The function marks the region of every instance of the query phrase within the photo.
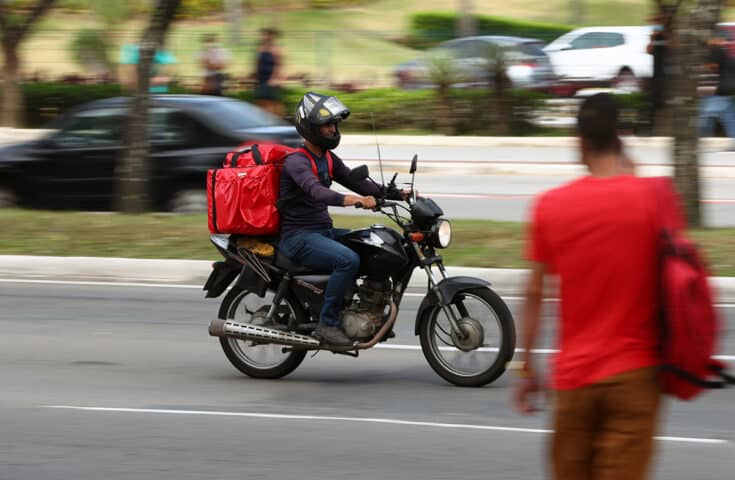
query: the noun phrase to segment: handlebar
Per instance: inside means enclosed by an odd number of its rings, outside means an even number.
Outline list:
[[[386,200],[383,198],[376,198],[376,205],[371,210],[377,210],[383,207],[388,206],[388,207],[393,206],[399,205],[399,203],[394,201]],[[363,202],[356,202],[353,206],[358,209],[364,208]]]

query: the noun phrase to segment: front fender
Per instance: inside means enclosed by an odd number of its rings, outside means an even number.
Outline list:
[[[439,298],[436,293],[437,289],[441,293],[442,297],[451,301],[461,292],[475,288],[482,287],[487,287],[491,285],[490,282],[474,277],[462,276],[449,277],[440,281],[435,288],[428,292],[422,301],[418,309],[415,325],[415,335],[419,335],[419,330],[422,322],[426,314],[435,306],[439,303]]]

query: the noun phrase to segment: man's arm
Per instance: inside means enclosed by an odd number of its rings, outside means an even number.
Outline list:
[[[332,153],[333,163],[333,174],[336,181],[342,185],[361,195],[368,196],[381,196],[382,193],[379,187],[375,185],[372,181],[365,179],[355,183],[349,181],[349,176],[351,171],[338,156]]]
[[[542,387],[536,368],[532,360],[532,351],[536,345],[541,319],[541,308],[543,297],[544,274],[546,269],[544,264],[533,262],[526,286],[526,298],[521,313],[523,347],[522,360],[519,370],[519,379],[515,388],[514,401],[515,406],[518,411],[525,414],[532,414],[536,409],[534,403],[535,397]]]

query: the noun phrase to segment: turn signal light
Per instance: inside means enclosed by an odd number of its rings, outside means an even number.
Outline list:
[[[422,242],[424,239],[425,238],[424,233],[420,232],[415,232],[410,234],[410,238],[415,242]]]

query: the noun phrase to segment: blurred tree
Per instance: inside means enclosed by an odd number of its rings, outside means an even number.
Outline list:
[[[113,73],[115,63],[110,56],[111,50],[118,44],[118,34],[122,25],[134,15],[136,7],[135,3],[123,2],[116,0],[87,0],[87,6],[98,18],[102,24],[102,28],[86,28],[77,32],[71,46],[75,60],[81,66],[98,74],[107,76]]]
[[[724,4],[724,0],[655,0],[654,7],[663,15],[666,8],[673,17],[668,63],[671,67],[669,82],[672,88],[667,102],[671,112],[672,121],[674,181],[683,199],[688,223],[693,229],[702,225],[699,167],[698,96],[698,86],[703,67],[708,61],[709,52],[708,41],[712,38]]]
[[[149,92],[151,69],[154,54],[162,44],[169,27],[182,0],[156,0],[148,25],[139,42],[139,61],[137,67],[137,85],[128,116],[126,128],[126,148],[118,160],[117,171],[118,184],[117,207],[119,211],[130,213],[138,213],[150,210],[151,206],[149,185],[150,185],[151,168],[148,156],[149,152],[148,129],[150,96]]]
[[[569,6],[570,14],[569,21],[570,25],[579,25],[582,23],[584,15],[584,0],[569,0]]]
[[[427,59],[428,75],[430,80],[435,86],[437,105],[436,103],[435,123],[440,132],[446,135],[451,135],[455,134],[455,121],[453,107],[450,95],[450,90],[451,86],[460,80],[452,55],[448,52],[443,50],[437,50],[427,55]]]
[[[474,15],[474,9],[473,0],[457,0],[458,8],[458,32],[460,37],[471,36],[475,35],[477,30],[477,21]]]
[[[488,84],[490,95],[490,104],[489,109],[492,113],[491,118],[492,130],[495,135],[505,136],[509,134],[511,117],[510,112],[510,103],[507,92],[510,82],[508,75],[508,60],[504,51],[498,44],[489,44],[487,54],[488,80]]]
[[[103,29],[93,29],[85,28],[77,32],[71,44],[72,53],[77,64],[89,71],[95,72],[97,74],[106,74],[110,72],[112,68],[112,63],[109,55],[110,45]]]
[[[0,4],[0,32],[4,59],[3,70],[2,97],[2,105],[0,113],[0,125],[18,127],[22,126],[23,99],[20,88],[20,59],[18,53],[19,46],[36,22],[54,4],[56,0],[39,0],[32,4],[28,2],[18,3],[12,1],[2,0]]]

